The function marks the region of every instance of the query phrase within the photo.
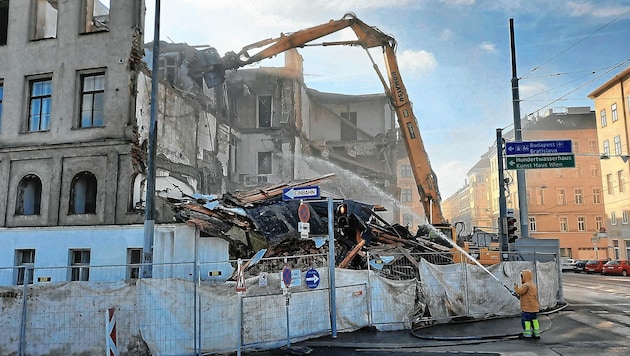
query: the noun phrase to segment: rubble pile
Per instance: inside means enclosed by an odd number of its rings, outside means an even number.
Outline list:
[[[310,213],[308,238],[301,238],[298,229],[299,218],[298,209],[302,201],[295,199],[282,200],[283,188],[314,185],[333,175],[329,175],[318,179],[294,184],[282,184],[246,192],[226,193],[221,198],[211,195],[192,195],[179,199],[168,198],[176,220],[197,227],[202,235],[222,238],[230,242],[230,259],[250,259],[256,252],[266,249],[265,259],[277,257],[279,269],[284,263],[282,257],[320,254],[324,257],[328,252],[328,202],[324,199],[307,202]],[[434,264],[444,264],[453,263],[448,253],[451,248],[450,243],[430,233],[430,229],[421,227],[415,236],[406,227],[384,221],[377,213],[380,207],[346,199],[335,201],[335,209],[342,203],[348,210],[340,216],[334,208],[335,264],[338,268],[363,269],[371,268],[392,279],[409,279],[417,274],[419,261],[423,258]],[[322,265],[321,261],[313,261],[306,258],[292,267],[308,269],[315,264]]]

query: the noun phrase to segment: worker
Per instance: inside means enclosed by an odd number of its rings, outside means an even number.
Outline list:
[[[521,272],[521,285],[514,284],[514,290],[520,300],[520,307],[522,312],[521,317],[521,323],[523,330],[522,336],[525,338],[540,338],[540,331],[539,322],[537,318],[537,313],[539,312],[538,289],[533,279],[533,275],[531,270],[526,269]]]

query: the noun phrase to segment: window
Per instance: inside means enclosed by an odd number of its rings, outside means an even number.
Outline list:
[[[105,86],[105,76],[102,72],[97,74],[91,74],[81,75],[81,108],[80,127],[95,127],[104,125],[104,108]]]
[[[110,0],[84,0],[84,13],[85,19],[83,32],[87,33],[105,31],[109,31],[109,10]]]
[[[599,175],[599,165],[592,164],[590,167],[591,175],[591,177],[598,177]]]
[[[142,248],[128,248],[127,251],[127,265],[128,263],[127,272],[127,279],[135,279],[139,278],[140,274],[140,265],[142,262]]]
[[[574,142],[573,140],[573,153],[579,153],[580,151],[579,145],[579,141],[575,140]]]
[[[91,172],[81,172],[74,177],[71,184],[69,208],[69,214],[96,214],[96,205],[97,183],[96,177]]]
[[[71,270],[70,281],[89,281],[90,250],[70,250],[70,264]]]
[[[622,212],[622,224],[626,225],[627,224],[629,223],[629,218],[627,209]]]
[[[343,119],[340,124],[341,140],[344,141],[356,141],[358,138],[356,126],[357,124],[357,112],[346,112],[339,114]]]
[[[258,128],[266,128],[271,127],[272,121],[272,96],[269,95],[265,96],[258,96]]]
[[[3,84],[0,80],[0,132],[1,134],[2,122],[2,112],[3,94]],[[1,1],[0,3],[1,5]]]
[[[612,174],[607,174],[607,191],[609,195],[610,195],[614,193],[614,189],[613,182]]]
[[[621,155],[622,153],[621,143],[621,139],[619,135],[618,135],[614,137],[614,141],[615,153],[617,155]]]
[[[618,120],[617,105],[616,103],[615,103],[611,105],[611,114],[612,122],[616,122]]]
[[[583,195],[583,189],[581,188],[576,188],[574,189],[575,203],[577,205],[582,205],[584,204]]]
[[[601,110],[600,113],[601,127],[606,127],[607,125],[606,112],[605,110]]]
[[[55,38],[57,33],[58,1],[50,0],[35,0],[34,33],[33,39],[40,39]]]
[[[17,249],[15,256],[15,266],[22,268],[17,268],[16,279],[16,285],[24,285],[25,279],[25,273],[29,272],[28,273],[28,284],[33,284],[34,267],[35,257],[35,249]]]
[[[9,0],[0,0],[0,46],[3,46],[7,44],[8,26]]]
[[[589,152],[595,153],[597,149],[597,140],[588,140]]]
[[[142,210],[145,208],[146,188],[146,176],[141,174],[137,174],[132,178],[132,183],[131,204],[128,211],[133,211]]]
[[[615,225],[617,224],[616,213],[617,212],[611,212],[611,225]]]
[[[537,231],[536,226],[536,218],[534,217],[530,217],[529,220],[529,230],[532,231]]]
[[[412,227],[413,227],[413,215],[409,214],[403,214],[403,226]]]
[[[596,230],[599,232],[601,232],[604,227],[603,221],[603,217],[599,216],[597,216],[596,218],[595,216]]]
[[[537,205],[544,205],[545,203],[545,198],[544,194],[545,188],[537,188],[537,194],[538,192],[537,199]]]
[[[412,200],[412,190],[410,189],[401,189],[401,202],[411,202]]]
[[[610,154],[609,140],[605,140],[603,143],[603,154],[607,156]]]
[[[40,215],[41,193],[42,185],[40,179],[35,175],[28,175],[22,178],[18,186],[15,214],[18,215]]]
[[[412,177],[412,173],[411,166],[409,165],[402,165],[401,168],[401,178],[408,178]]]
[[[618,186],[619,192],[625,192],[625,177],[624,170],[619,170],[617,173],[618,182]]]
[[[30,95],[29,100],[29,111],[28,132],[45,131],[49,129],[52,99],[52,78],[44,78],[29,81],[29,91]]]
[[[601,190],[598,188],[593,188],[593,195],[592,193],[593,199],[593,204],[601,204]]]
[[[568,218],[566,217],[561,217],[559,218],[560,226],[560,231],[563,232],[568,232]]]
[[[566,205],[566,194],[565,189],[561,188],[560,188],[558,189],[557,190],[557,205]]]
[[[585,217],[578,217],[577,220],[578,227],[578,231],[586,231],[586,224]]]
[[[258,168],[257,173],[260,174],[272,174],[272,156],[271,152],[258,152]]]

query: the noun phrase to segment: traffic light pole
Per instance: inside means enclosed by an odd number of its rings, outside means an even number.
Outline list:
[[[504,262],[508,260],[508,235],[506,220],[507,206],[505,192],[505,185],[503,151],[503,144],[502,129],[498,128],[496,131],[497,161],[499,197],[499,212],[498,223],[501,245],[501,258]]]

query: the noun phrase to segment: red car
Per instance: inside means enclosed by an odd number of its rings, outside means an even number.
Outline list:
[[[604,264],[609,260],[589,260],[586,264],[584,270],[587,273],[601,273],[603,269]]]
[[[630,274],[630,262],[626,260],[612,260],[605,263],[602,270],[602,274],[614,274],[619,275],[626,276]]]

